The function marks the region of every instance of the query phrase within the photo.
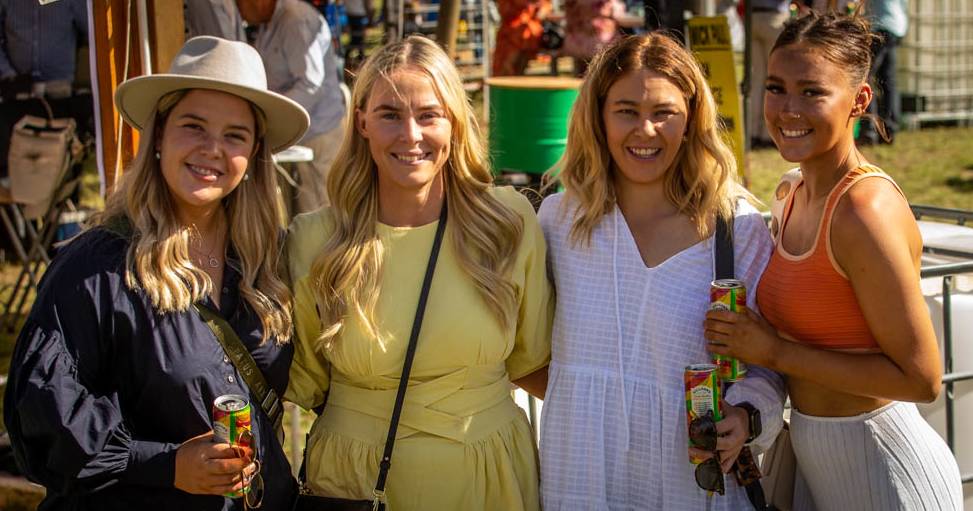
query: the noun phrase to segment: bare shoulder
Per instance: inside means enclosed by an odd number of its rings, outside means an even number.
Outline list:
[[[831,241],[832,249],[839,263],[852,259],[862,259],[888,258],[891,252],[907,251],[912,259],[921,252],[921,239],[916,222],[906,199],[896,186],[888,179],[876,176],[862,179],[853,185],[839,200],[835,208],[831,224]]]

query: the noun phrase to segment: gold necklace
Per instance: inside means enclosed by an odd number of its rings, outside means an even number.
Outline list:
[[[195,255],[201,259],[199,262],[203,263],[213,269],[218,269],[221,265],[221,258],[214,257],[214,253],[221,243],[217,241],[212,249],[207,252],[203,252],[193,247],[191,242],[189,246],[190,251],[195,253]],[[195,238],[202,244],[202,237],[194,227],[193,229],[196,234]]]
[[[219,268],[221,263],[220,259],[216,257],[211,253],[205,254],[194,249],[191,246],[191,251],[195,252],[196,255],[205,260],[205,264],[211,268],[215,269]]]

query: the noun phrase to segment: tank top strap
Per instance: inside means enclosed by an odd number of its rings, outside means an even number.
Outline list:
[[[868,164],[864,164],[850,171],[843,177],[830,193],[822,217],[817,244],[818,250],[825,248],[828,257],[835,271],[847,279],[847,276],[837,263],[834,257],[830,241],[830,236],[833,213],[842,196],[856,184],[866,178],[880,178],[889,181],[904,198],[904,193],[895,181],[879,167]]]
[[[830,193],[823,214],[827,223],[822,225],[829,227],[834,210],[840,200],[848,191],[853,186],[864,179],[874,177],[886,179],[893,185],[900,194],[904,195],[901,189],[890,176],[878,167],[871,165],[862,165],[848,172],[834,188]],[[825,234],[830,231],[830,228],[822,229],[818,236]]]

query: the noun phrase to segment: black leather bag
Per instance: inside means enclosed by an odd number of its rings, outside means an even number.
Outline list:
[[[407,387],[429,291],[444,233],[447,219],[447,207],[444,201],[428,263],[415,316],[390,422],[386,443],[372,500],[364,500],[317,496],[310,493],[306,484],[306,447],[305,457],[299,472],[300,491],[292,511],[385,511],[385,484],[390,466],[395,437]]]

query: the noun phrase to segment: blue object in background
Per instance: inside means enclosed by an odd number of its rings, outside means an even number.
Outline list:
[[[80,222],[68,222],[66,223],[61,223],[58,227],[55,234],[55,241],[63,241],[71,238],[80,233],[82,229]]]
[[[324,14],[331,30],[332,34],[342,34],[342,27],[348,25],[348,19],[344,5],[342,4],[329,3],[324,9]]]

